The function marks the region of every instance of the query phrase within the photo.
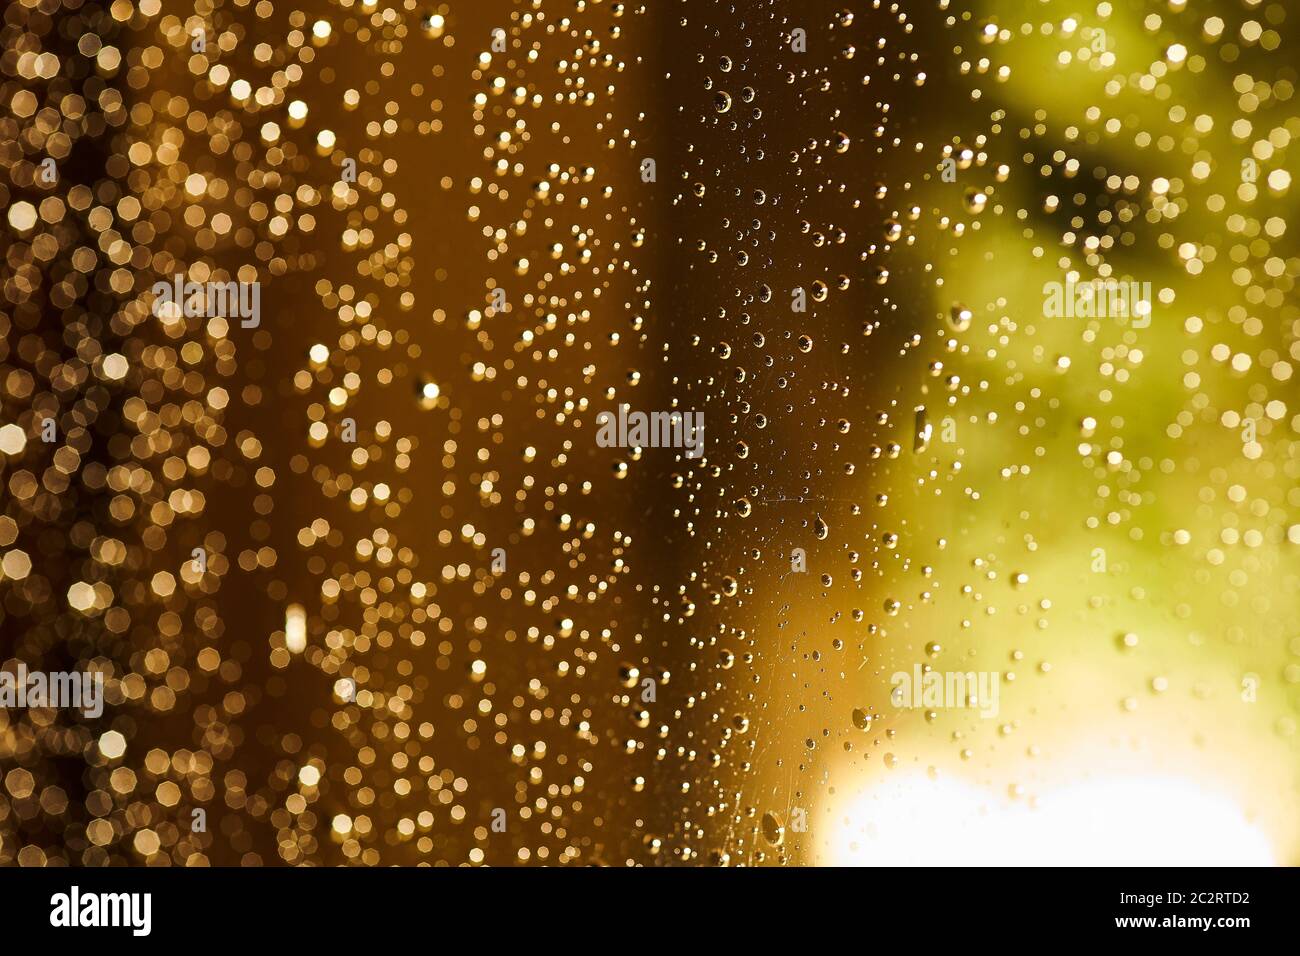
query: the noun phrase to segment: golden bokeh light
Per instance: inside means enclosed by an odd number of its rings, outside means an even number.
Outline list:
[[[1300,426],[1292,138],[1298,137],[1295,12],[1276,0],[1064,4],[947,0],[818,4],[524,0],[496,5],[357,0],[55,3],[13,0],[0,30],[0,269],[0,624],[5,669],[102,676],[103,713],[44,706],[0,708],[0,863],[24,865],[737,865],[1115,862],[1266,865],[1300,863]]]

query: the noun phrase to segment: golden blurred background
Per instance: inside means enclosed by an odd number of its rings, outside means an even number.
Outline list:
[[[23,865],[625,865],[1300,864],[1300,418],[1292,376],[1300,354],[1290,139],[1300,134],[1293,15],[1282,2],[776,2],[492,0],[488,3],[13,0],[5,9],[0,67],[0,183],[4,252],[0,321],[0,607],[4,668],[102,673],[107,706],[98,718],[52,707],[0,709],[0,863]],[[703,413],[705,450],[599,445],[598,414],[617,409]],[[1148,282],[1150,315],[1056,316],[1044,306],[1050,283]],[[258,316],[159,308],[155,282],[257,283]],[[997,699],[898,706],[896,674],[995,674]]]

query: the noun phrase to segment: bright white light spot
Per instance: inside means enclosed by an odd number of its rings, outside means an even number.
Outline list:
[[[833,820],[834,830],[828,845],[820,845],[821,863],[846,866],[1101,866],[1274,866],[1269,841],[1231,801],[1188,780],[1156,777],[1110,777],[1040,794],[1035,807],[1011,801],[963,782],[910,775],[893,779],[860,796]]]

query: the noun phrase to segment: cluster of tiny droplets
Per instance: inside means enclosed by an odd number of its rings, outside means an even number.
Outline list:
[[[1299,265],[1288,231],[1297,74],[1286,58],[1286,6],[1258,1],[1205,11],[1184,3],[1037,5],[1027,19],[1010,19],[995,3],[870,3],[826,13],[773,3],[681,8],[693,62],[679,64],[682,164],[677,242],[689,322],[676,331],[678,397],[710,412],[710,457],[674,478],[689,539],[682,603],[664,613],[688,624],[708,680],[709,738],[677,768],[691,792],[679,822],[677,852],[689,859],[703,847],[717,864],[817,860],[817,838],[836,831],[835,776],[856,760],[870,776],[915,767],[931,779],[954,772],[1029,802],[1035,790],[997,762],[1006,754],[1039,755],[1033,731],[1078,670],[1053,668],[1055,654],[1109,646],[1115,698],[1070,705],[1157,716],[1168,698],[1239,705],[1241,684],[1263,676],[1275,688],[1271,707],[1239,711],[1259,746],[1295,755],[1300,675],[1295,547],[1300,541],[1294,364],[1300,357],[1300,314],[1290,299]],[[917,719],[890,706],[890,674],[913,666],[1002,671],[1006,700],[1026,702],[993,722],[928,709]],[[1153,283],[1152,323],[1045,319],[1042,286],[1064,279],[1141,278]]]
[[[0,278],[0,605],[4,666],[102,673],[106,708],[97,719],[50,708],[0,711],[0,863],[98,865],[786,864],[812,861],[832,819],[837,767],[965,773],[1023,800],[1034,786],[994,766],[998,753],[1035,752],[1036,702],[1063,690],[1079,642],[1106,644],[1121,694],[1092,704],[1138,717],[1176,694],[1217,707],[1249,669],[1282,689],[1261,730],[1295,753],[1300,676],[1300,481],[1293,368],[1300,356],[1289,144],[1299,133],[1285,4],[1040,3],[1012,18],[984,0],[845,4],[526,2],[475,5],[394,0],[64,3],[15,0],[0,26]],[[1001,720],[890,708],[888,675],[915,665],[1005,671],[1008,704]],[[1064,277],[1150,280],[1152,324],[1044,318],[1042,285]],[[596,446],[596,415],[620,405],[704,412],[706,452]],[[154,310],[149,289],[173,278],[261,284],[261,323]],[[1166,660],[1225,649],[1233,666],[1164,670]]]

